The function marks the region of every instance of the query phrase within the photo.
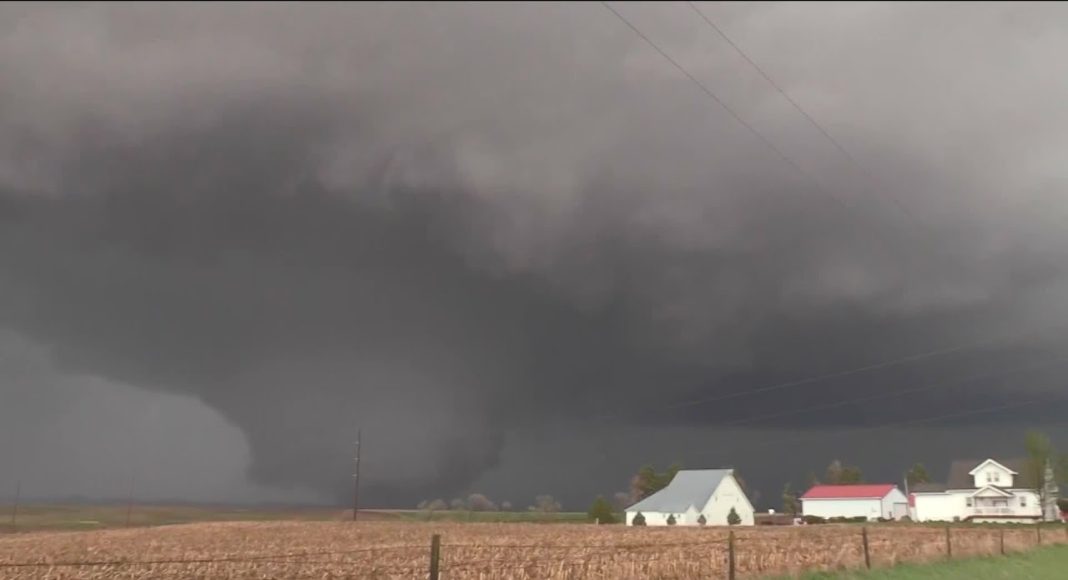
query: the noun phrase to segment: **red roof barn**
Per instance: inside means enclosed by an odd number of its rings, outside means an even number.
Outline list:
[[[884,519],[899,519],[908,514],[908,499],[894,484],[860,484],[856,485],[816,485],[800,497],[803,515],[827,518],[855,518],[862,517],[869,520]]]

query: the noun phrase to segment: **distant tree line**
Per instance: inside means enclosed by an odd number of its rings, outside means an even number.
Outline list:
[[[424,500],[417,505],[417,509],[428,512],[447,511],[482,512],[514,511],[512,503],[508,501],[494,502],[484,494],[478,493],[473,493],[464,498],[456,498],[447,503],[444,499]],[[561,504],[550,495],[540,495],[535,498],[534,503],[527,508],[528,512],[553,513],[561,511]]]

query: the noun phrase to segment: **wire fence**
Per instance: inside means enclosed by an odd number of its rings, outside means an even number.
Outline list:
[[[349,550],[289,552],[243,556],[196,557],[192,558],[0,561],[0,577],[5,578],[223,578],[427,578],[431,580],[464,580],[472,578],[551,579],[645,577],[698,578],[734,578],[796,573],[807,570],[837,570],[894,566],[900,563],[1015,553],[1044,545],[1068,544],[1068,526],[941,527],[888,525],[884,526],[812,526],[736,531],[711,528],[692,535],[700,537],[694,541],[671,541],[665,533],[663,541],[604,543],[442,543],[440,535],[432,535],[429,545],[411,544],[367,547]]]

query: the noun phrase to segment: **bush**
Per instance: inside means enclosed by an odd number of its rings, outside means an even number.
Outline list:
[[[632,520],[632,526],[646,526],[646,521],[644,515],[639,512],[637,512]]]
[[[602,496],[598,496],[593,503],[587,513],[589,520],[594,521],[600,524],[612,524],[616,523],[616,519],[609,502]]]
[[[707,524],[707,520],[705,516],[701,514],[698,519],[697,522],[699,525],[704,526]]]
[[[868,518],[864,516],[847,517],[841,516],[835,516],[837,517],[832,517],[825,520],[829,523],[860,523],[867,522]]]
[[[741,519],[739,515],[733,506],[727,516],[727,523],[730,525],[737,525],[741,523]]]
[[[1060,498],[1057,502],[1058,507],[1061,512],[1068,512],[1068,498]]]
[[[667,525],[672,526],[676,525],[677,522],[675,516],[672,514],[670,514],[666,521]]]
[[[828,521],[824,518],[819,516],[811,515],[804,515],[801,520],[806,524],[824,524]]]

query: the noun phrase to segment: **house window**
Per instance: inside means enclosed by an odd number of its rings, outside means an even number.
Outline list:
[[[991,483],[992,481],[992,474],[989,472],[987,472],[986,475],[986,479],[987,483]]]
[[[1027,507],[1027,501],[1026,497],[1021,497],[1020,500],[1020,507]]]
[[[996,472],[995,471],[993,476],[994,482],[999,482],[1000,480],[1000,473]]]
[[[973,500],[971,497],[967,497],[969,498],[966,498],[966,506],[969,507],[973,507]]]

